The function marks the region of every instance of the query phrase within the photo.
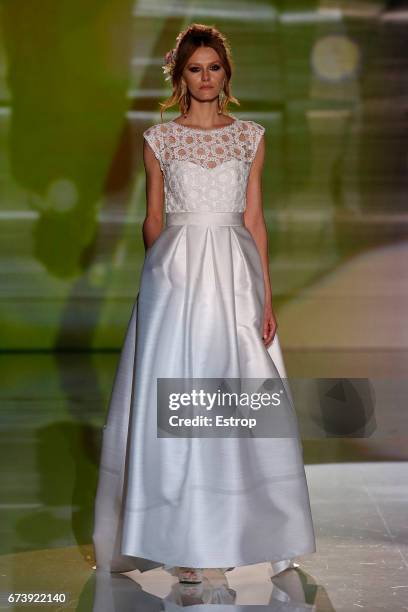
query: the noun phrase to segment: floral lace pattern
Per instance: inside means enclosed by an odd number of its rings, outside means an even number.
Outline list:
[[[253,121],[235,119],[233,123],[220,128],[208,129],[193,128],[179,124],[174,121],[151,126],[143,134],[159,162],[164,176],[165,206],[166,212],[196,211],[243,212],[246,204],[245,198],[248,176],[260,140],[265,131],[263,126]]]

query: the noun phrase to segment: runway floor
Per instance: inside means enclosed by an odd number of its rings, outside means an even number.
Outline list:
[[[220,572],[206,570],[204,585],[191,587],[179,585],[176,578],[160,567],[142,574],[136,570],[125,575],[94,572],[92,545],[83,545],[49,548],[3,555],[1,559],[2,593],[16,592],[66,593],[67,602],[54,607],[50,604],[41,609],[94,610],[100,612],[140,610],[176,610],[180,607],[200,605],[200,610],[254,610],[285,610],[348,611],[356,609],[397,611],[407,610],[408,574],[408,535],[407,520],[408,480],[405,462],[365,462],[306,466],[318,545],[316,554],[297,558],[300,568],[288,570],[274,579],[270,564],[264,563],[236,568],[223,576]],[[7,606],[3,594],[2,609],[26,609]]]
[[[402,428],[387,436],[347,439],[304,440],[304,457],[317,539],[317,554],[296,558],[300,567],[273,578],[270,564],[263,563],[235,569],[223,575],[208,570],[201,588],[180,586],[172,574],[160,568],[145,573],[101,574],[93,570],[94,560],[91,542],[93,497],[96,483],[101,427],[117,358],[116,354],[19,354],[0,357],[3,384],[1,397],[2,501],[0,505],[0,541],[1,609],[26,610],[28,604],[12,605],[6,602],[8,593],[66,593],[66,601],[36,609],[59,610],[65,609],[105,611],[148,610],[176,610],[180,607],[200,605],[199,609],[224,610],[285,610],[349,611],[356,609],[397,611],[408,609],[408,473],[406,468],[407,438]],[[386,361],[383,355],[359,352],[359,358],[345,352],[311,352],[285,351],[288,370],[295,376],[330,375],[330,369],[340,376],[364,376],[372,369],[374,359]]]

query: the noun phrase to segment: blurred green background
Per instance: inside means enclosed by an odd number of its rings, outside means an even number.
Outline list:
[[[0,301],[1,349],[117,349],[136,294],[144,250],[140,232],[145,210],[144,172],[141,155],[143,129],[160,120],[158,102],[171,93],[160,69],[164,53],[173,46],[176,34],[192,21],[213,23],[229,36],[236,67],[231,85],[242,106],[229,106],[233,115],[258,121],[266,127],[268,148],[264,184],[264,203],[269,232],[274,295],[276,307],[356,252],[406,235],[406,227],[397,216],[406,209],[406,139],[401,130],[407,84],[405,24],[383,18],[390,12],[386,2],[183,2],[172,6],[172,2],[75,1],[1,2],[0,91],[0,233]],[[179,114],[176,108],[165,114],[165,121]]]
[[[161,71],[164,53],[174,46],[177,33],[192,22],[215,24],[230,40],[235,66],[231,87],[241,106],[229,106],[233,115],[258,121],[266,128],[267,154],[263,184],[265,216],[268,224],[272,286],[289,375],[364,376],[406,373],[408,336],[406,323],[407,157],[407,114],[408,55],[406,2],[355,1],[179,0],[65,0],[36,2],[3,0],[0,5],[0,327],[2,488],[6,502],[0,507],[2,552],[89,542],[102,425],[120,349],[136,295],[144,253],[141,228],[145,213],[145,181],[142,157],[142,131],[160,120],[158,103],[170,93]],[[338,440],[305,447],[305,462],[350,458],[354,454]],[[176,108],[163,117],[167,121],[179,114]],[[388,448],[380,452],[390,458]]]

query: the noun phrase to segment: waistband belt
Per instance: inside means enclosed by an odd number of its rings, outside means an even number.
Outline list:
[[[244,225],[244,217],[242,212],[168,212],[165,214],[166,222],[166,226],[187,224],[192,225],[216,225],[221,226],[240,225]]]

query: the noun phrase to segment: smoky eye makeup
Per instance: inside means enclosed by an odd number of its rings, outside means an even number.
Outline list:
[[[190,68],[189,66],[189,71],[192,72],[196,72],[200,70],[201,69],[197,66],[191,66]],[[215,71],[217,71],[222,68],[221,67],[219,64],[213,64],[211,67],[211,69],[215,69]]]

